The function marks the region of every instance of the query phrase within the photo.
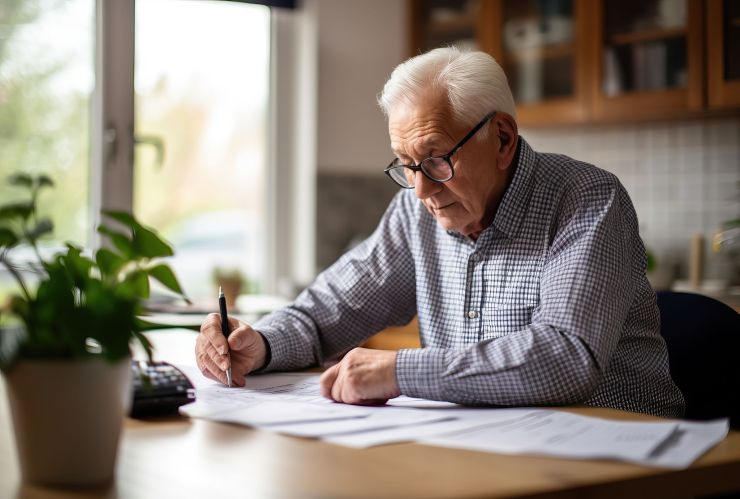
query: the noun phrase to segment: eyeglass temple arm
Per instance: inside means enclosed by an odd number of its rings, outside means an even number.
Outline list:
[[[449,152],[447,156],[451,157],[471,138],[490,120],[498,113],[495,111],[488,114],[464,137],[458,143],[453,149],[453,150]]]

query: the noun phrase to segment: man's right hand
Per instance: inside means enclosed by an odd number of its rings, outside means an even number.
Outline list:
[[[233,383],[238,386],[245,386],[244,375],[263,366],[266,359],[266,347],[263,337],[247,324],[229,317],[229,328],[231,332],[227,341],[222,332],[220,315],[212,312],[204,321],[201,326],[199,335],[196,341],[195,354],[198,367],[205,376],[227,385],[226,370],[231,364],[233,377]]]

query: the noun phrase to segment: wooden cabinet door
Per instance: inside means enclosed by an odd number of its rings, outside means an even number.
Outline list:
[[[710,108],[740,107],[740,1],[734,0],[707,0],[706,6],[707,58],[708,104]]]
[[[592,109],[594,119],[600,121],[620,121],[679,117],[701,111],[704,106],[703,75],[703,13],[701,0],[598,0],[593,3],[593,42],[591,46],[592,75],[591,79]]]
[[[489,29],[490,13],[493,0],[408,0],[408,14],[410,22],[409,39],[409,56],[414,56],[432,49],[449,45],[455,45],[461,48],[487,50],[482,39],[488,39],[484,31]]]
[[[439,46],[452,45],[483,50],[493,55],[505,70],[517,104],[518,122],[524,126],[534,126],[584,122],[587,118],[588,71],[586,67],[588,39],[588,21],[586,13],[591,0],[551,0],[547,2],[536,0],[410,0],[409,5],[411,55],[417,54]]]
[[[589,33],[588,20],[588,5],[591,0],[553,0],[546,2],[535,0],[496,0],[492,9],[493,28],[488,30],[494,36],[491,41],[491,51],[504,68],[517,105],[518,121],[521,126],[538,126],[569,123],[579,123],[587,120],[588,86],[587,50]]]

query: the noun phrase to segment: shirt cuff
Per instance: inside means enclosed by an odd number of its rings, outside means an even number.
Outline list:
[[[255,329],[265,340],[267,352],[266,356],[266,360],[263,366],[259,369],[252,372],[261,372],[283,370],[288,370],[293,368],[286,360],[290,359],[290,347],[289,343],[286,339],[286,335],[282,334],[279,330],[268,327],[261,327],[259,330]],[[282,358],[284,362],[280,362]]]
[[[396,376],[401,394],[411,397],[423,398],[433,400],[444,400],[442,384],[442,378],[445,368],[445,349],[437,348],[421,348],[417,349],[399,349],[396,360]]]
[[[266,350],[265,361],[263,365],[258,369],[254,369],[251,373],[259,373],[265,371],[268,367],[271,362],[272,356],[272,351],[270,343],[265,336],[265,335],[258,331],[257,332],[261,337],[265,345]]]

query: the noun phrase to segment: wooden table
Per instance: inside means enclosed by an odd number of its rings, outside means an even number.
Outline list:
[[[497,497],[587,498],[686,497],[740,490],[740,432],[735,431],[687,470],[675,471],[601,460],[582,461],[530,456],[510,456],[409,444],[385,446],[363,450],[350,449],[318,441],[284,436],[238,426],[176,417],[151,421],[126,420],[118,459],[116,481],[107,488],[96,490],[54,490],[21,484],[4,388],[1,383],[0,392],[0,498],[57,498],[78,497],[153,498],[311,497],[318,498],[404,497],[423,498],[460,497],[474,498]],[[194,333],[160,332],[155,336],[161,352],[173,352],[162,357],[178,362],[191,358]],[[585,415],[618,419],[653,419],[647,416],[596,408],[567,409]]]

